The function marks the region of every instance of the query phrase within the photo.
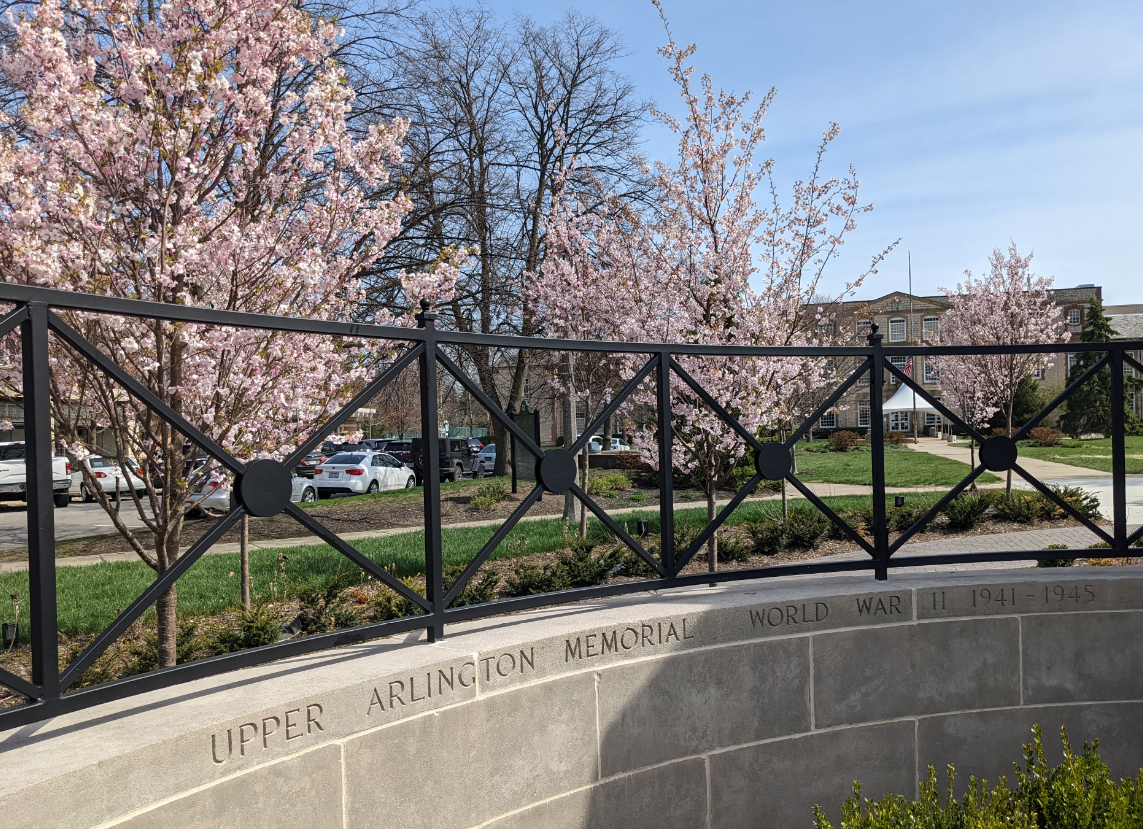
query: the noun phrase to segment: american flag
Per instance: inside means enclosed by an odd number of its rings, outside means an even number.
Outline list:
[[[912,357],[909,357],[906,362],[903,369],[903,373],[907,374],[908,376],[912,377],[913,371],[913,361]]]

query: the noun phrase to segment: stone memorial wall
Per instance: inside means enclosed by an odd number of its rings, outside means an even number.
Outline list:
[[[400,637],[234,672],[0,733],[0,813],[4,829],[106,827],[233,827],[277,829],[603,827],[677,829],[811,826],[813,804],[821,803],[833,819],[857,778],[865,796],[915,792],[917,777],[955,762],[959,778],[1009,776],[1034,723],[1041,723],[1051,746],[1062,723],[1076,744],[1097,737],[1114,776],[1134,775],[1143,764],[1143,572],[1138,568],[1076,568],[894,577],[886,584],[849,576],[691,589],[501,617],[451,629],[447,641],[431,645]]]

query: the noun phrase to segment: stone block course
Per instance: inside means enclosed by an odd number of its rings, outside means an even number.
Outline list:
[[[345,745],[345,785],[350,829],[374,828],[377,815],[386,815],[386,824],[411,829],[462,829],[598,780],[598,766],[594,676],[583,674],[487,697],[382,728],[348,740]]]
[[[1030,617],[1023,620],[1024,662],[1024,700],[1026,704],[1099,700],[1122,700],[1143,698],[1143,612],[1096,612]]]
[[[912,794],[915,789],[914,767],[915,763],[914,725],[913,721],[835,729],[711,754],[711,829],[736,829],[747,826],[757,829],[779,829],[812,825],[812,806],[820,803],[835,826],[840,822],[840,805],[856,779],[862,782],[862,796],[877,798],[886,793]]]
[[[1140,748],[1143,744],[1143,702],[1076,705],[1019,707],[922,718],[918,724],[919,770],[923,776],[928,765],[935,768],[943,788],[948,763],[956,764],[958,791],[963,791],[972,775],[995,783],[1002,775],[1013,781],[1013,763],[1022,760],[1022,745],[1031,743],[1033,723],[1042,726],[1046,754],[1054,763],[1061,755],[1060,726],[1066,726],[1073,749],[1078,753],[1084,743],[1098,739],[1101,758],[1107,763],[1113,779],[1137,776],[1142,762]]]
[[[596,786],[568,794],[483,825],[481,829],[616,829],[630,829],[652,823],[655,829],[705,829],[707,822],[706,763],[696,758],[676,762],[606,780]]]
[[[605,776],[719,748],[809,730],[809,641],[807,636],[677,654],[606,669],[600,672],[598,701],[601,742],[602,772]]]
[[[331,745],[289,759],[263,766],[161,805],[116,824],[117,829],[226,829],[240,825],[244,829],[342,829],[341,746]]]
[[[1019,704],[1019,621],[1011,618],[902,625],[872,630],[853,630],[814,636],[815,722],[820,727],[882,720],[941,712]]]

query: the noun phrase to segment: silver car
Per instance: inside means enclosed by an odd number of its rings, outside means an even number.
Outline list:
[[[233,503],[233,489],[224,487],[220,478],[212,476],[190,498],[185,508],[188,512],[195,511],[211,515],[219,515],[229,511]],[[294,471],[291,475],[292,490],[291,501],[297,503],[311,503],[317,500],[318,491],[312,480],[299,476]]]

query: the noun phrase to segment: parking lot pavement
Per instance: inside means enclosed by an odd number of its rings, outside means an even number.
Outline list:
[[[56,540],[68,540],[87,536],[114,533],[115,528],[106,512],[96,503],[82,503],[76,499],[66,508],[54,509],[55,535]],[[21,501],[0,501],[0,550],[21,548],[27,546],[27,505]],[[143,525],[133,504],[124,504],[122,512],[123,522],[133,529]]]

